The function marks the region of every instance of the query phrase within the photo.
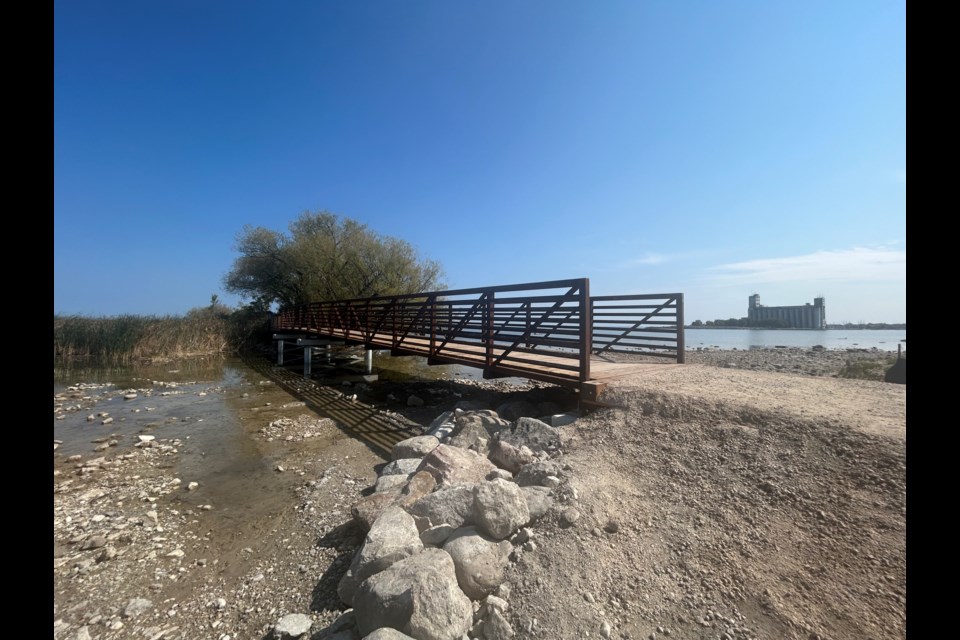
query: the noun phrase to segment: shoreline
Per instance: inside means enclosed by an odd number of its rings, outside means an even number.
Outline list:
[[[530,528],[536,545],[518,549],[505,572],[514,590],[506,616],[516,630],[542,625],[540,637],[568,637],[597,632],[600,603],[625,598],[640,586],[650,600],[626,599],[610,626],[633,637],[648,637],[662,625],[680,639],[695,638],[721,614],[720,631],[736,622],[745,637],[807,638],[813,633],[849,640],[861,635],[831,618],[832,603],[849,601],[843,612],[870,612],[870,630],[876,638],[897,638],[905,599],[903,536],[905,518],[903,438],[869,435],[847,419],[874,421],[881,403],[855,409],[875,395],[903,395],[903,386],[829,378],[852,356],[875,360],[892,355],[881,351],[857,353],[771,348],[767,349],[687,351],[687,363],[702,366],[664,370],[665,380],[647,378],[622,391],[625,407],[594,412],[563,428],[564,462],[570,465],[582,523],[565,524],[558,509]],[[165,418],[148,434],[117,437],[121,444],[75,455],[54,454],[54,638],[116,640],[135,636],[170,640],[264,638],[284,614],[309,614],[313,639],[326,638],[349,626],[336,588],[365,536],[351,521],[350,507],[372,490],[385,459],[279,387],[254,375],[246,387],[221,390],[243,423],[240,441],[263,458],[264,469],[245,480],[269,484],[277,499],[252,505],[248,497],[233,503],[212,480],[200,484],[181,464],[197,454],[214,466],[218,452],[198,439],[164,430]],[[360,399],[349,407],[361,421],[373,407],[424,425],[462,399],[495,409],[502,401],[526,398],[563,405],[555,386],[533,383],[517,389],[500,381],[434,380],[344,388]],[[846,568],[841,580],[831,571],[802,574],[812,589],[792,592],[782,577],[797,577],[796,568],[839,563]],[[691,558],[723,584],[738,584],[739,594],[727,594],[688,565]],[[866,588],[882,578],[872,558],[883,560],[884,586],[897,600],[871,595]],[[833,404],[843,409],[843,419],[821,418],[813,410]],[[744,551],[730,558],[714,541],[731,541]],[[824,378],[802,381],[747,370]],[[882,522],[875,532],[862,532],[862,522]],[[665,542],[686,555],[661,555]],[[786,559],[773,564],[765,560],[772,552]],[[721,374],[704,366],[744,370]],[[785,411],[793,401],[804,411]],[[754,412],[745,401],[764,405]],[[804,393],[785,393],[797,385]]]

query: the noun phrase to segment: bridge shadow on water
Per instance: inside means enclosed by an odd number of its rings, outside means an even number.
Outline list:
[[[274,363],[262,356],[245,355],[241,358],[252,369],[273,381],[290,394],[304,402],[317,413],[335,421],[338,428],[346,434],[364,444],[379,456],[389,460],[394,445],[402,440],[421,434],[423,430],[422,426],[401,416],[387,413],[355,400],[341,392]]]

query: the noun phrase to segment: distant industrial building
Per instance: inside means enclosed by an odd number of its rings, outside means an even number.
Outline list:
[[[752,326],[764,321],[777,320],[787,323],[791,328],[820,329],[826,329],[824,297],[815,298],[813,304],[808,303],[804,305],[790,306],[764,306],[759,303],[759,294],[749,296],[748,311],[748,321]]]

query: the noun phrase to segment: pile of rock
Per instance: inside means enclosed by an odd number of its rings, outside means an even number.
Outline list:
[[[560,434],[552,424],[566,424],[576,418],[572,413],[535,418],[543,408],[531,404],[511,403],[495,411],[457,408],[436,418],[425,435],[402,441],[393,448],[391,462],[381,471],[373,492],[352,507],[353,518],[367,531],[366,539],[339,585],[340,598],[353,608],[328,630],[331,638],[381,638],[427,640],[500,640],[515,636],[507,617],[509,589],[503,582],[507,564],[525,549],[535,549],[529,526],[565,497],[557,492],[570,471],[555,459],[561,452]]]

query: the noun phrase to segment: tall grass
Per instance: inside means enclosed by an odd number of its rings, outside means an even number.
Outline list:
[[[852,379],[859,379],[883,381],[887,370],[894,365],[897,359],[895,356],[884,356],[879,358],[848,359],[839,372],[837,377]]]
[[[234,312],[220,304],[193,309],[183,316],[149,316],[125,315],[110,317],[54,316],[54,360],[61,362],[74,362],[82,360],[94,360],[102,363],[119,364],[225,353],[239,349],[266,323],[265,316],[238,311]]]

